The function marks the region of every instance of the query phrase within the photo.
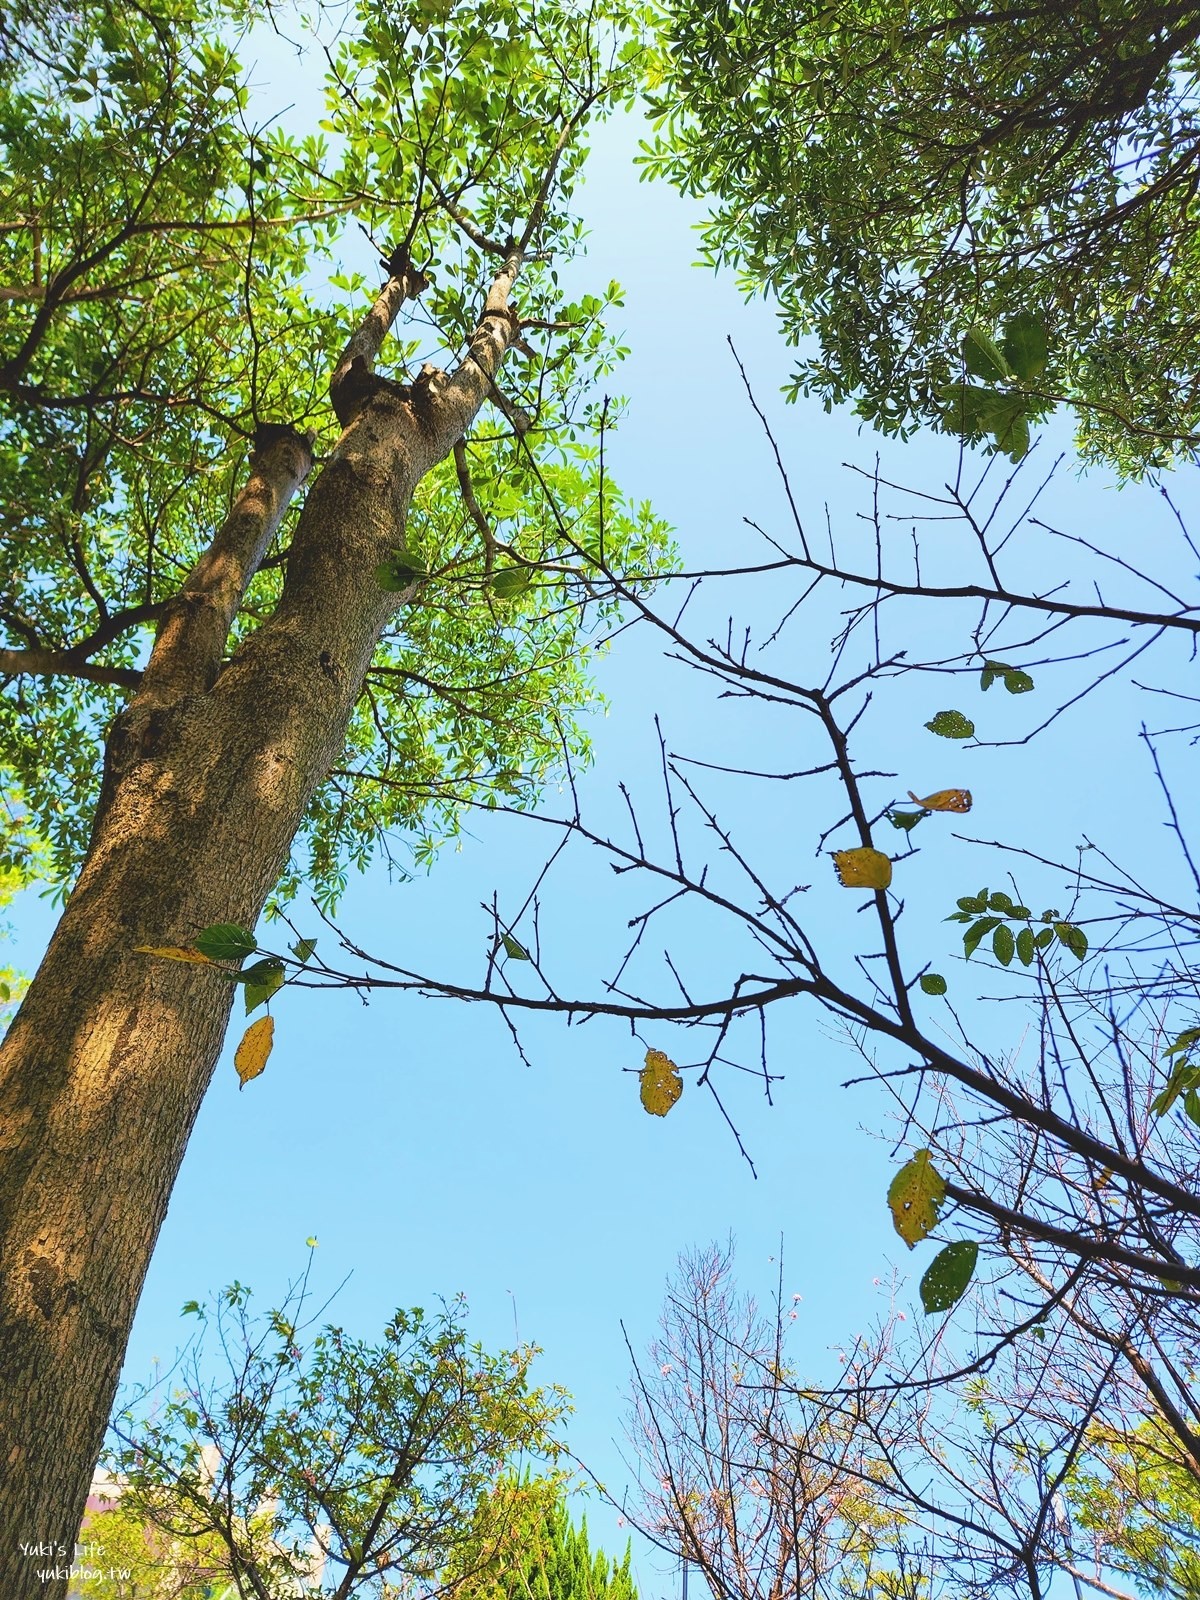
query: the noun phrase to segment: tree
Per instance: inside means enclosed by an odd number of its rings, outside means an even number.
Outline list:
[[[757,749],[789,751],[785,758],[729,759],[717,745],[675,751],[660,729],[662,820],[631,783],[621,785],[628,824],[596,828],[574,791],[560,815],[529,819],[555,833],[554,855],[526,898],[489,909],[489,945],[508,954],[474,976],[430,972],[415,954],[371,955],[346,936],[307,981],[452,995],[496,1007],[516,1039],[525,1014],[606,1020],[629,1033],[623,1070],[638,1074],[645,1111],[667,1117],[682,1095],[706,1094],[751,1162],[736,1111],[749,1084],[775,1105],[779,1052],[815,1074],[829,1055],[795,1045],[806,1006],[832,1020],[854,1063],[848,1084],[876,1086],[870,1117],[899,1159],[878,1197],[908,1249],[933,1252],[919,1282],[923,1315],[939,1319],[899,1385],[921,1460],[921,1408],[928,1394],[1012,1363],[986,1404],[1003,1418],[1003,1395],[1017,1395],[997,1444],[973,1414],[960,1419],[958,1495],[979,1501],[945,1560],[965,1582],[1042,1586],[1045,1562],[1061,1561],[1053,1508],[1093,1424],[1126,1434],[1151,1417],[1170,1435],[1182,1471],[1200,1478],[1195,1377],[1200,1341],[1200,1086],[1194,846],[1170,785],[1170,738],[1196,733],[1194,722],[1136,734],[1155,795],[1116,821],[1130,850],[1145,816],[1162,815],[1174,849],[1149,870],[1088,829],[1073,860],[1041,843],[1048,819],[1081,820],[1079,777],[1015,755],[1166,639],[1193,640],[1200,625],[1163,539],[1142,542],[1164,565],[1144,572],[1094,540],[1061,535],[1088,558],[1048,592],[1012,577],[1020,545],[1056,536],[1016,473],[996,488],[965,459],[943,493],[903,490],[874,476],[863,551],[816,546],[783,479],[794,527],[739,573],[687,574],[686,612],[671,593],[632,602],[675,658],[689,662],[758,729]],[[624,886],[606,899],[631,932],[591,994],[560,977],[575,898],[556,910],[553,875],[572,847],[597,851]],[[1022,781],[985,835],[961,831],[978,798],[964,786],[970,750],[1007,748]],[[772,815],[771,789],[789,791],[788,824],[747,837],[723,820],[719,795],[740,789],[742,816]],[[895,1437],[875,1428],[867,1403],[851,1420],[889,1468],[878,1486],[894,1498],[912,1476],[887,1462]],[[743,631],[728,598],[732,583],[770,584],[770,611]],[[1124,751],[1116,718],[1105,722],[1086,776],[1094,788]],[[973,1335],[957,1360],[943,1319],[961,1304]],[[899,752],[911,776],[881,768],[872,741],[903,737]],[[1094,559],[1121,573],[1122,590],[1081,587]],[[893,517],[914,529],[911,556],[888,545]],[[1163,649],[1155,692],[1181,696]],[[1182,525],[1181,573],[1195,553]]]
[[[1120,1433],[1111,1428],[1096,1428],[1089,1439],[1087,1453],[1067,1482],[1066,1493],[1072,1509],[1078,1557],[1082,1560],[1087,1544],[1097,1567],[1101,1564],[1133,1579],[1140,1593],[1170,1596],[1175,1600],[1194,1600],[1200,1593],[1200,1560],[1195,1547],[1195,1532],[1200,1523],[1200,1486],[1189,1462],[1180,1460],[1177,1444],[1158,1419],[1148,1419],[1129,1432]]]
[[[449,1600],[637,1600],[630,1572],[631,1547],[620,1563],[590,1549],[585,1517],[579,1528],[572,1523],[561,1481],[552,1478],[532,1479],[527,1472],[521,1479],[507,1479],[480,1498],[471,1535],[458,1549],[443,1577]]]
[[[787,1356],[783,1296],[777,1292],[773,1318],[763,1315],[752,1299],[738,1293],[732,1277],[732,1248],[711,1247],[682,1257],[661,1318],[661,1336],[651,1344],[644,1364],[634,1356],[629,1436],[636,1459],[637,1490],[622,1506],[646,1537],[694,1566],[715,1599],[734,1594],[741,1600],[794,1600],[851,1595],[917,1600],[929,1591],[919,1562],[892,1559],[906,1521],[886,1501],[886,1477],[861,1416],[845,1415],[796,1391]],[[887,1405],[865,1397],[863,1404],[877,1412]]]
[[[530,1457],[553,1465],[561,1449],[555,1433],[567,1405],[563,1390],[530,1385],[533,1346],[490,1354],[468,1341],[461,1299],[434,1310],[398,1310],[373,1344],[330,1324],[315,1331],[305,1279],[270,1314],[254,1317],[248,1290],[234,1283],[206,1308],[191,1303],[202,1329],[183,1361],[182,1382],[165,1397],[151,1389],[134,1397],[113,1420],[107,1460],[122,1486],[120,1509],[148,1529],[153,1547],[202,1553],[238,1600],[281,1600],[316,1588],[338,1600],[369,1593],[382,1600],[414,1589],[440,1595],[449,1563],[473,1581],[494,1569],[525,1512],[526,1487],[508,1497],[509,1518],[484,1529],[473,1511],[509,1482],[515,1461]],[[215,1337],[227,1370],[213,1378],[204,1332]],[[92,1586],[95,1600],[119,1600],[111,1583]]]
[[[853,396],[858,410],[884,431],[905,433],[920,422],[962,431],[999,405],[1034,419],[1061,401],[1075,408],[1084,455],[1113,461],[1128,475],[1194,451],[1200,432],[1200,381],[1193,348],[1200,298],[1195,187],[1200,11],[1191,3],[1097,0],[1067,7],[1045,0],[1017,8],[908,0],[696,5],[680,0],[667,8],[653,99],[659,133],[644,159],[648,174],[665,176],[689,194],[715,197],[702,233],[706,261],[738,268],[746,293],[775,295],[789,343],[815,333],[820,352],[799,358],[790,393],[817,393],[828,405]],[[1015,323],[1017,344],[1036,330],[1028,361],[1005,361],[995,345]],[[966,418],[959,382],[972,381]]]
[[[206,928],[255,924],[272,891],[284,901],[304,876],[331,905],[348,873],[407,827],[423,861],[463,800],[503,793],[527,804],[541,776],[587,740],[573,713],[588,697],[581,661],[613,599],[590,582],[595,554],[648,573],[665,557],[664,528],[646,507],[628,510],[597,468],[588,383],[618,357],[600,319],[618,287],[564,305],[556,274],[582,237],[570,207],[587,124],[632,93],[638,18],[611,4],[367,5],[332,57],[329,124],[339,146],[254,127],[227,32],[248,13],[165,0],[151,8],[64,11],[43,34],[31,19],[0,61],[5,180],[0,444],[9,534],[0,582],[3,759],[70,892],[59,926],[0,1051],[0,1438],[0,1527],[76,1530],[147,1262],[244,973],[144,953],[185,947]],[[353,222],[373,240],[385,282],[336,273],[328,305],[310,281]],[[9,1542],[0,1553],[0,1589],[13,1600],[56,1600]],[[453,362],[408,373],[428,334],[409,319],[416,303]],[[254,1005],[270,996],[271,968],[245,990]],[[391,376],[375,370],[397,325]],[[53,1387],[52,1411],[29,1405]]]

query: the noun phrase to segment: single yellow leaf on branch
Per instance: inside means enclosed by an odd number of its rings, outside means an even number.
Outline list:
[[[937,1223],[940,1205],[945,1196],[945,1181],[933,1166],[929,1149],[922,1149],[894,1176],[888,1191],[888,1200],[896,1231],[911,1248],[926,1237]]]
[[[682,1090],[682,1083],[676,1064],[660,1050],[647,1050],[645,1058],[645,1064],[640,1074],[640,1096],[642,1104],[648,1113],[659,1116],[665,1116],[680,1097]]]
[[[892,881],[892,863],[887,855],[870,847],[860,847],[833,852],[833,861],[842,887],[855,888],[886,889]]]
[[[970,811],[972,804],[972,796],[970,792],[962,789],[946,789],[935,793],[924,799],[920,799],[913,791],[907,791],[910,801],[928,811],[962,813]]]
[[[214,965],[210,958],[197,951],[178,947],[148,947],[140,946],[134,948],[134,953],[143,953],[170,960],[203,965]]]
[[[248,1027],[235,1053],[234,1063],[240,1080],[240,1088],[263,1072],[273,1044],[274,1018],[268,1015],[257,1020]]]

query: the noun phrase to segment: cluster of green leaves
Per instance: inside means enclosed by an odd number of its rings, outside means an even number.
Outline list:
[[[1200,1490],[1193,1464],[1181,1458],[1178,1441],[1157,1418],[1149,1417],[1127,1432],[1096,1423],[1090,1431],[1085,1448],[1063,1484],[1076,1529],[1087,1535],[1105,1569],[1133,1579],[1140,1592],[1173,1600],[1195,1600],[1200,1594],[1200,1556],[1195,1535],[1200,1523]]]
[[[941,391],[945,427],[972,442],[991,436],[995,448],[1019,462],[1030,447],[1030,423],[1045,415],[1047,404],[1028,389],[1043,373],[1048,355],[1045,325],[1034,313],[1023,312],[1008,321],[1000,344],[982,327],[969,328],[960,347],[966,372],[983,383],[956,382],[945,385]]]
[[[1193,1123],[1200,1127],[1200,1064],[1193,1060],[1192,1053],[1200,1043],[1200,1027],[1193,1026],[1179,1033],[1173,1043],[1163,1055],[1168,1061],[1177,1056],[1181,1059],[1172,1063],[1167,1084],[1151,1103],[1151,1110],[1155,1116],[1163,1116],[1181,1097],[1183,1110]]]
[[[535,1479],[529,1475],[504,1481],[479,1500],[470,1536],[458,1549],[441,1579],[457,1600],[638,1600],[631,1573],[631,1551],[628,1545],[622,1562],[590,1549],[586,1520],[578,1528],[573,1524],[561,1485],[555,1478]]]
[[[163,1536],[214,1543],[237,1589],[280,1600],[306,1578],[318,1529],[347,1596],[386,1578],[401,1584],[431,1585],[480,1530],[472,1515],[523,1458],[553,1462],[561,1450],[555,1433],[567,1406],[563,1390],[530,1385],[533,1346],[490,1354],[467,1339],[464,1302],[456,1300],[435,1311],[397,1309],[376,1342],[357,1339],[333,1325],[309,1336],[295,1299],[261,1318],[251,1315],[249,1290],[235,1283],[208,1307],[192,1300],[183,1311],[199,1318],[201,1347],[189,1369],[188,1387],[118,1413],[105,1463],[124,1481],[121,1505]],[[202,1357],[204,1334],[213,1325],[230,1370],[223,1384],[210,1379]],[[481,1551],[486,1563],[498,1554],[495,1546]]]
[[[1193,9],[1158,0],[1108,0],[1064,8],[1053,0],[993,11],[940,0],[669,0],[650,86],[657,137],[644,147],[645,170],[715,204],[702,230],[704,260],[737,268],[746,295],[772,294],[791,344],[815,333],[820,350],[801,355],[789,393],[818,393],[828,406],[848,398],[880,429],[904,435],[920,422],[993,437],[1014,456],[1024,448],[1028,419],[1062,400],[1076,408],[1081,448],[1133,475],[1192,449],[1200,420],[1200,377],[1190,330],[1200,311],[1200,273],[1190,155],[1195,133],[1199,22]],[[1023,379],[1019,401],[986,371],[987,388],[955,396],[964,334],[1022,319],[1050,332],[1049,349],[1023,365],[1008,354],[1007,365]]]
[[[105,668],[136,669],[147,657],[154,613],[205,548],[243,477],[256,424],[283,420],[316,433],[318,454],[337,436],[325,389],[337,356],[379,283],[352,265],[367,232],[385,250],[404,242],[432,285],[384,350],[380,369],[402,379],[419,353],[459,356],[498,261],[471,234],[505,240],[532,215],[558,138],[572,124],[517,291],[522,316],[554,324],[554,334],[529,333],[500,374],[504,393],[532,424],[517,437],[503,407],[488,405],[468,441],[473,490],[498,542],[494,557],[465,511],[451,462],[421,484],[398,557],[425,584],[382,645],[338,770],[314,795],[276,897],[286,901],[306,878],[325,906],[398,833],[410,840],[410,864],[426,865],[469,803],[527,803],[564,754],[587,759],[588,660],[616,612],[610,599],[593,604],[597,561],[636,575],[672,561],[665,525],[644,505],[628,504],[598,466],[602,409],[588,388],[626,353],[605,325],[620,287],[568,300],[558,274],[584,237],[569,204],[586,152],[585,125],[633,96],[644,12],[608,1],[584,14],[569,4],[538,4],[500,0],[484,5],[363,6],[332,62],[325,132],[298,139],[277,128],[254,131],[252,102],[233,50],[222,43],[251,13],[237,0],[157,0],[153,8],[90,8],[54,22],[53,41],[0,69],[0,193],[7,221],[0,235],[0,502],[10,534],[0,566],[0,622],[11,646],[64,649]],[[73,879],[89,837],[105,730],[127,695],[125,686],[66,678],[13,678],[0,696],[0,764],[21,787],[61,884]],[[290,518],[233,623],[231,651],[270,613],[280,594]]]
[[[1017,903],[1004,891],[989,892],[985,886],[977,895],[960,897],[957,901],[958,910],[944,920],[969,924],[963,936],[964,956],[969,959],[987,935],[991,933],[993,955],[1002,966],[1009,966],[1015,957],[1026,967],[1033,964],[1039,951],[1045,951],[1056,941],[1082,962],[1088,951],[1088,936],[1077,924],[1061,919],[1059,911],[1052,908],[1043,912],[1038,920],[1042,926],[1035,930],[1033,913],[1028,907]]]
[[[83,6],[57,19],[48,39],[30,17],[27,51],[0,66],[0,422],[0,499],[7,535],[0,558],[0,621],[11,647],[75,648],[91,663],[134,669],[145,659],[152,621],[121,625],[114,620],[165,599],[204,548],[245,471],[249,443],[258,420],[286,418],[304,426],[322,421],[321,383],[332,356],[335,325],[300,294],[300,280],[331,234],[332,212],[309,188],[256,181],[271,140],[247,131],[247,92],[233,51],[219,41],[249,12],[234,0],[157,0],[154,7]],[[20,786],[59,880],[71,878],[85,846],[98,783],[102,732],[125,699],[123,687],[64,678],[10,680],[0,698],[0,762]],[[261,606],[279,584],[274,569],[259,580],[248,603]]]

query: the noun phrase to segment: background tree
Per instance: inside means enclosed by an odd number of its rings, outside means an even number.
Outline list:
[[[787,1359],[783,1295],[777,1294],[772,1318],[736,1289],[731,1248],[712,1247],[683,1257],[668,1290],[659,1336],[634,1366],[629,1432],[638,1487],[621,1508],[653,1543],[690,1563],[714,1597],[737,1595],[743,1600],[777,1600],[850,1595],[914,1599],[929,1592],[920,1565],[900,1546],[899,1532],[906,1522],[885,1500],[886,1477],[867,1430],[855,1418],[796,1393]],[[862,1403],[878,1410],[887,1403],[865,1397]]]
[[[815,333],[820,351],[800,356],[790,393],[818,393],[827,404],[853,396],[858,410],[887,432],[906,432],[919,422],[990,433],[1000,411],[1000,432],[1065,400],[1077,413],[1081,450],[1136,475],[1154,463],[1192,454],[1200,431],[1200,384],[1194,355],[1200,288],[1196,251],[1197,55],[1200,13],[1192,3],[1090,0],[1083,4],[967,7],[944,0],[900,0],[694,5],[684,0],[668,6],[653,98],[659,131],[645,158],[647,172],[667,177],[687,194],[716,197],[702,234],[705,260],[735,267],[748,294],[774,295],[789,343]],[[963,337],[974,327],[990,343],[1015,318],[1031,319],[1041,347],[1010,363]],[[963,355],[973,391],[963,412]]]
[[[504,1481],[479,1498],[472,1535],[457,1549],[442,1579],[452,1600],[637,1600],[630,1571],[631,1549],[629,1545],[621,1562],[590,1549],[586,1519],[577,1528],[572,1521],[560,1478],[532,1479],[528,1474]]]
[[[612,601],[588,579],[601,528],[587,384],[618,355],[599,318],[617,288],[564,305],[555,274],[582,237],[569,202],[583,159],[583,126],[630,96],[638,48],[622,8],[496,3],[480,14],[446,5],[366,6],[332,58],[329,121],[339,147],[252,126],[239,68],[221,30],[244,15],[165,0],[155,8],[65,14],[44,34],[30,21],[3,60],[3,459],[8,556],[0,578],[0,619],[7,631],[0,753],[71,891],[61,922],[0,1052],[0,1438],[0,1527],[76,1529],[143,1275],[238,990],[213,964],[154,959],[216,924],[254,925],[272,891],[285,898],[305,876],[328,901],[394,829],[416,830],[421,861],[465,797],[501,792],[524,801],[561,754],[587,745],[572,712],[589,698],[580,663]],[[628,512],[605,484],[605,554],[646,572],[664,557],[663,528],[646,507]],[[0,1550],[0,1589],[14,1600],[56,1600],[11,1543]],[[360,226],[379,251],[381,290],[351,269]],[[328,304],[307,277],[327,249],[344,257]],[[427,342],[450,351],[450,372],[417,358]],[[53,1413],[31,1413],[27,1398],[54,1383]],[[271,971],[246,996],[269,997]]]
[[[1195,724],[1136,734],[1175,851],[1149,874],[1085,831],[1076,859],[1050,855],[1039,839],[1055,805],[1079,805],[1078,784],[1057,789],[1039,762],[984,837],[963,830],[977,797],[959,783],[971,749],[1027,746],[1137,661],[1158,660],[1172,695],[1168,639],[1193,640],[1198,624],[1165,538],[1142,543],[1162,561],[1161,577],[1088,540],[1063,533],[1088,560],[1049,593],[1014,577],[1022,553],[1059,536],[1014,478],[995,489],[965,461],[943,494],[874,482],[862,549],[834,539],[827,556],[796,516],[787,542],[771,533],[763,561],[734,574],[687,574],[686,610],[668,595],[632,602],[675,657],[692,664],[756,723],[752,758],[661,747],[662,814],[625,783],[626,826],[597,829],[574,795],[560,816],[532,819],[559,835],[553,860],[525,898],[488,907],[491,959],[481,976],[453,980],[404,958],[370,956],[345,937],[345,958],[296,980],[417,989],[495,1005],[517,1038],[525,1016],[612,1019],[637,1039],[624,1058],[649,1113],[668,1116],[681,1095],[704,1090],[739,1139],[736,1108],[747,1083],[774,1101],[780,1051],[819,1071],[827,1053],[797,1050],[788,1009],[819,1006],[860,1068],[849,1081],[879,1089],[870,1117],[900,1155],[884,1203],[905,1246],[930,1250],[919,1288],[925,1314],[941,1318],[962,1300],[972,1333],[955,1341],[939,1321],[907,1376],[877,1380],[902,1396],[877,1426],[868,1394],[847,1399],[857,1444],[886,1467],[875,1487],[926,1536],[936,1522],[945,1581],[1043,1591],[1049,1568],[1068,1559],[1055,1503],[1096,1427],[1127,1437],[1149,1420],[1171,1437],[1181,1472],[1200,1473],[1196,1384],[1200,1279],[1200,1071],[1197,1067],[1195,853],[1169,781],[1171,741]],[[602,987],[588,996],[559,977],[571,941],[555,915],[554,874],[572,846],[598,850],[627,887],[613,909],[633,930]],[[719,795],[738,786],[743,816],[771,815],[770,787],[787,786],[789,826],[744,837],[722,821]],[[757,631],[740,629],[728,595],[733,582],[770,583],[774,613]],[[945,1440],[958,1465],[938,1501],[908,1491]],[[921,1413],[939,1389],[959,1396],[933,1436]],[[1082,588],[1092,559],[1119,573],[1122,587]],[[881,769],[874,741],[885,741],[920,777]],[[1115,717],[1088,779],[1096,783],[1119,745]],[[988,1372],[990,1432],[966,1380]],[[912,529],[911,554],[888,545],[892,517]],[[755,1449],[746,1442],[734,1457],[749,1471]],[[1195,556],[1179,526],[1181,565]],[[951,858],[947,829],[968,849]],[[1153,583],[1158,610],[1139,606]],[[761,1339],[742,1340],[762,1363]]]
[[[269,1315],[254,1317],[248,1291],[236,1283],[204,1309],[192,1304],[203,1326],[168,1397],[145,1390],[115,1417],[107,1463],[123,1484],[120,1508],[154,1530],[170,1547],[206,1552],[238,1597],[277,1600],[316,1588],[334,1597],[443,1592],[441,1573],[452,1562],[471,1581],[482,1577],[513,1545],[529,1485],[508,1493],[509,1518],[484,1528],[473,1509],[509,1481],[516,1462],[531,1459],[553,1464],[559,1453],[557,1426],[567,1408],[563,1391],[530,1386],[533,1346],[491,1355],[467,1339],[464,1303],[455,1301],[433,1312],[398,1310],[376,1343],[355,1339],[332,1324],[314,1332],[303,1282]],[[213,1379],[206,1331],[214,1336],[226,1370]]]

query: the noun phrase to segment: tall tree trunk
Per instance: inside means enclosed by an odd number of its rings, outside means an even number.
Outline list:
[[[280,874],[309,799],[335,762],[380,635],[405,596],[384,593],[373,570],[400,543],[413,488],[463,434],[486,396],[514,329],[507,298],[522,258],[514,245],[494,282],[467,357],[450,377],[428,368],[410,390],[372,376],[372,359],[404,299],[424,287],[419,275],[400,263],[333,377],[332,398],[346,431],[309,492],[293,538],[283,593],[274,614],[221,666],[230,623],[283,511],[311,464],[308,443],[283,430],[263,445],[233,513],[168,610],[140,687],[109,733],[102,789],[87,859],[42,963],[0,1052],[0,1597],[4,1600],[62,1600],[66,1576],[43,1580],[40,1570],[68,1566],[144,1277],[194,1121],[221,1048],[236,988],[216,972],[133,953],[135,945],[186,946],[206,925],[227,920],[253,927]],[[67,1561],[45,1556],[46,1545],[67,1547]]]

